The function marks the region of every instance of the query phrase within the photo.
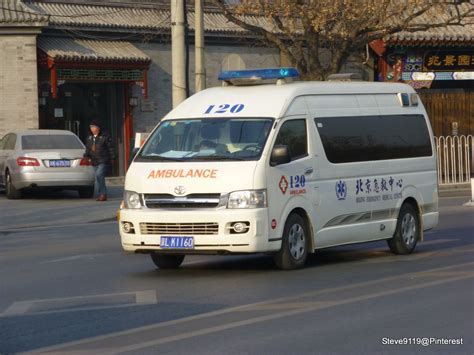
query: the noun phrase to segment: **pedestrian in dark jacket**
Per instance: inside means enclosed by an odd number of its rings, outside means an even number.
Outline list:
[[[89,158],[94,169],[96,185],[98,190],[99,197],[98,195],[97,201],[107,201],[107,193],[105,180],[105,176],[108,169],[113,163],[115,157],[114,148],[112,142],[111,137],[101,131],[101,126],[100,122],[96,120],[92,120],[89,126],[91,133],[86,142],[86,150],[84,156]]]

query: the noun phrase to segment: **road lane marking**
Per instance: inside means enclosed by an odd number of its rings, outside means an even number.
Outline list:
[[[333,307],[372,299],[401,293],[438,285],[450,282],[458,281],[474,277],[474,272],[470,272],[469,275],[464,275],[436,281],[421,283],[416,285],[393,289],[346,299],[339,301],[324,303],[317,302],[312,306],[290,310],[263,316],[256,317],[207,328],[197,330],[145,342],[141,342],[134,344],[113,349],[114,353],[122,353],[139,350],[172,342],[192,338],[198,336],[210,334],[230,329],[278,319],[303,313],[316,311]]]
[[[106,294],[80,296],[59,298],[43,299],[20,301],[14,303],[0,314],[0,318],[5,317],[59,313],[104,309],[119,308],[142,305],[153,304],[157,303],[156,290],[148,290],[146,291],[128,292],[124,293]]]
[[[221,309],[209,312],[144,326],[75,341],[38,349],[32,351],[32,353],[41,353],[55,351],[63,351],[68,348],[84,345],[91,344],[102,341],[108,341],[114,338],[123,338],[126,336],[130,338],[139,338],[139,333],[150,331],[157,331],[161,328],[166,328],[184,323],[202,320],[208,318],[242,311],[257,307],[263,307],[267,305],[272,305],[308,297],[314,297],[334,292],[346,291],[358,288],[367,288],[369,291],[373,285],[400,280],[408,280],[411,278],[420,277],[427,273],[438,272],[459,268],[466,270],[470,270],[474,266],[474,262],[469,262],[458,264],[406,274],[395,276],[387,277],[375,280],[360,282],[355,284],[323,289],[321,290],[305,292],[297,295],[277,298],[265,301]],[[421,285],[421,283],[414,285],[387,291],[383,291],[375,294],[364,296],[368,299],[419,288],[432,286],[447,282],[451,282],[463,279],[474,277],[474,272],[466,276],[465,274],[446,280],[437,280]],[[337,304],[330,302],[325,305],[321,303],[301,309],[291,310],[286,312],[277,318],[305,312],[314,308],[316,311],[320,307],[330,307],[337,305],[344,304],[343,301],[335,301]],[[353,299],[355,301],[361,300],[360,296]],[[107,349],[105,347],[100,349],[101,353]],[[274,317],[278,315],[271,315]]]
[[[136,305],[137,304],[141,305],[152,304],[156,304],[157,302],[157,295],[155,290],[149,290],[151,291],[147,291],[135,292]]]
[[[107,255],[115,254],[117,253],[99,253],[95,254],[83,254],[60,258],[46,261],[42,262],[42,264],[53,263],[72,261],[83,259],[93,259],[96,257]]]
[[[20,315],[24,314],[30,309],[32,304],[29,302],[15,302],[8,308],[3,312],[0,315],[0,317],[4,317],[16,315]]]
[[[461,239],[435,239],[433,240],[423,241],[418,244],[418,246],[432,245],[448,243],[458,241]]]
[[[303,308],[307,309],[315,307],[319,307],[326,308],[335,305],[335,301],[303,301],[301,302],[284,302],[272,304],[258,305],[260,306],[250,307],[246,309],[239,310],[239,312],[259,311],[278,310],[300,309]]]

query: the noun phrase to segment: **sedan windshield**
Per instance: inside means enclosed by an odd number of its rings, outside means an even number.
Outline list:
[[[204,119],[174,120],[163,121],[148,140],[136,160],[186,161],[193,160],[209,161],[230,160],[257,160],[260,156],[271,128],[273,120],[269,118],[233,118],[229,119],[215,118]]]
[[[63,149],[84,149],[83,145],[76,136],[63,134],[63,135],[58,134],[56,135],[28,135],[22,136],[21,141],[22,145],[22,149],[26,150]]]

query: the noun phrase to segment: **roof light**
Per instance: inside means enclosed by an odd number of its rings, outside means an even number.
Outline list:
[[[399,93],[397,94],[401,107],[410,106],[410,99],[408,94],[406,93]]]
[[[298,70],[295,68],[284,67],[286,68],[276,68],[258,69],[242,70],[228,71],[224,71],[220,73],[218,79],[224,81],[230,81],[244,79],[248,79],[257,81],[259,80],[292,78],[300,76]]]

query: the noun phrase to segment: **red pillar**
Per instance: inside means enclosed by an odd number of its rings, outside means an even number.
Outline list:
[[[131,97],[130,92],[132,84],[128,83],[124,83],[124,117],[123,128],[124,136],[125,162],[124,166],[128,169],[130,156],[131,140],[133,136],[133,122],[132,109],[129,103],[130,97]]]
[[[143,85],[144,97],[146,99],[148,99],[148,69],[144,69]]]
[[[48,67],[50,70],[50,74],[51,88],[52,98],[55,99],[57,98],[57,69],[55,65],[54,61],[52,58],[48,57],[47,61]]]
[[[384,40],[380,39],[378,40],[372,41],[369,45],[372,50],[378,55],[378,72],[380,75],[380,80],[385,82],[387,74],[388,66],[386,59],[384,55],[386,51],[386,44]]]

